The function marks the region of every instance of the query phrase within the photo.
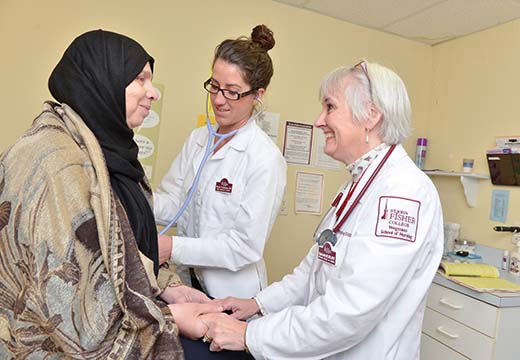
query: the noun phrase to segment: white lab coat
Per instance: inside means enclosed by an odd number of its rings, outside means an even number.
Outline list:
[[[267,315],[249,322],[246,334],[247,345],[256,359],[287,359],[407,360],[419,358],[419,344],[426,294],[441,259],[443,243],[443,222],[441,206],[436,189],[428,177],[414,165],[400,144],[388,159],[352,214],[337,233],[336,266],[317,260],[318,245],[314,245],[306,257],[293,273],[263,290],[256,298]],[[350,201],[354,200],[388,149],[375,159],[361,179]],[[400,226],[410,225],[396,238],[381,235],[391,223]],[[400,213],[406,208],[406,224],[383,217],[386,209]],[[335,221],[335,211],[330,211],[319,226],[317,233],[327,228],[332,228]]]
[[[229,296],[252,297],[266,286],[267,281],[263,253],[265,244],[279,211],[286,185],[286,163],[277,146],[258,126],[252,117],[229,142],[207,160],[196,191],[187,209],[178,221],[177,236],[173,236],[172,263],[196,267],[196,274],[202,281],[209,295],[218,298]],[[205,151],[209,131],[204,127],[193,131],[185,143],[181,152],[174,161],[154,196],[154,213],[158,223],[166,224],[173,218],[185,199]],[[216,183],[225,178],[232,186],[231,192],[216,191]]]

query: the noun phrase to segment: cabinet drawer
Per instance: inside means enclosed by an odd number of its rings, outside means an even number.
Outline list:
[[[467,327],[431,309],[426,308],[423,326],[423,332],[438,341],[473,360],[491,360],[493,355],[494,339],[491,338],[473,329]]]
[[[423,333],[421,337],[420,360],[438,360],[440,359],[445,360],[470,360],[466,357],[446,346],[429,336]]]
[[[429,291],[427,301],[427,307],[434,309],[438,312],[458,321],[491,337],[496,337],[496,328],[498,316],[498,308],[457,292],[436,284],[432,284]]]

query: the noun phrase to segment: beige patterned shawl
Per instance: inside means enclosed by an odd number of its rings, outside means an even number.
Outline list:
[[[43,112],[19,141],[0,156],[0,358],[33,359],[75,358],[84,359],[183,359],[183,352],[177,336],[177,328],[167,306],[154,299],[159,292],[149,260],[140,255],[124,210],[111,192],[109,178],[100,148],[94,136],[78,116],[69,107],[46,103]],[[147,184],[142,184],[146,190],[150,190]]]

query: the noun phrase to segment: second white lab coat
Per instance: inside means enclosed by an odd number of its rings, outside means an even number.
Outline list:
[[[207,160],[194,196],[188,208],[178,221],[177,234],[173,239],[172,261],[176,264],[195,267],[197,275],[202,281],[209,295],[218,298],[229,296],[252,297],[267,285],[266,273],[263,257],[264,247],[279,211],[286,185],[286,162],[276,145],[258,126],[252,117],[229,142]],[[174,161],[154,196],[154,213],[158,223],[165,224],[172,219],[186,197],[204,153],[209,133],[204,126],[193,131],[185,143],[181,152]],[[217,191],[217,183],[224,179],[232,185],[231,192]]]
[[[428,177],[416,167],[401,146],[397,146],[351,215],[337,233],[336,266],[317,259],[318,245],[314,245],[306,257],[292,274],[264,289],[256,298],[268,315],[249,322],[246,334],[247,344],[255,359],[337,359],[360,360],[405,360],[418,359],[421,328],[427,292],[441,259],[443,244],[443,222],[441,206],[436,189]],[[377,157],[362,177],[347,207],[348,208],[385,154],[387,149]],[[336,220],[335,211],[330,211],[320,225],[317,232],[332,228]]]

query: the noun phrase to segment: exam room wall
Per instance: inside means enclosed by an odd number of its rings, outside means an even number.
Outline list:
[[[270,53],[276,70],[265,101],[267,110],[281,115],[278,146],[283,144],[283,124],[285,120],[312,123],[321,110],[317,94],[320,81],[325,74],[337,66],[353,64],[363,57],[391,66],[402,76],[409,89],[414,113],[414,133],[404,147],[414,155],[414,138],[424,135],[429,114],[432,65],[432,48],[418,43],[270,1],[234,0],[181,2],[158,0],[149,5],[133,0],[114,0],[105,2],[52,0],[0,0],[0,42],[2,46],[0,65],[3,71],[3,84],[0,88],[0,97],[3,107],[3,127],[0,133],[0,152],[19,137],[40,111],[42,102],[50,98],[46,85],[49,74],[67,46],[75,36],[90,29],[101,28],[125,33],[139,41],[156,58],[155,81],[164,85],[161,132],[158,144],[158,156],[153,183],[156,187],[195,124],[197,114],[204,112],[204,93],[201,83],[208,77],[214,48],[224,38],[249,35],[251,28],[258,23],[266,23],[274,31],[277,44]],[[307,171],[325,174],[324,212],[338,188],[347,178],[345,170],[331,171],[305,166],[288,166],[287,198],[289,214],[279,216],[265,251],[270,283],[279,279],[299,263],[312,245],[312,235],[321,215],[294,215],[294,185],[296,171]]]
[[[433,71],[431,121],[427,124],[426,133],[429,140],[426,167],[447,170],[461,171],[463,158],[475,158],[474,173],[489,174],[486,158],[486,150],[495,147],[495,136],[505,136],[520,135],[520,121],[519,116],[520,90],[518,86],[520,82],[520,21],[516,21],[433,47]],[[479,180],[476,207],[470,208],[466,204],[462,187],[458,178],[444,177],[432,177],[438,189],[443,207],[445,221],[461,223],[461,237],[469,239],[485,245],[503,249],[513,250],[510,233],[498,233],[492,230],[493,226],[505,224],[490,220],[490,212],[492,189],[510,190],[509,208],[506,225],[520,225],[520,187],[495,186],[488,180]]]

